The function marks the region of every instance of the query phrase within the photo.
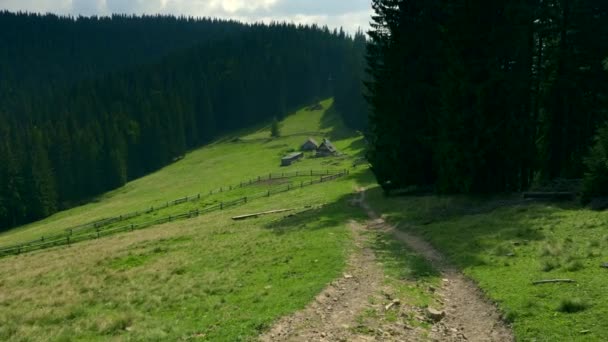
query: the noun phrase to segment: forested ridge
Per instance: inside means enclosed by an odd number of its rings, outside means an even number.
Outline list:
[[[166,17],[63,18],[54,16],[1,13],[0,26],[10,30],[0,30],[0,42],[9,48],[0,53],[0,99],[0,190],[0,230],[42,218],[109,190],[166,165],[189,150],[208,142],[222,133],[266,122],[283,115],[291,108],[356,87],[345,82],[355,82],[351,76],[366,40],[360,33],[355,40],[342,32],[314,26],[298,26],[286,24],[248,25],[232,22]]]
[[[608,73],[608,2],[599,0],[561,0],[483,1],[445,0],[423,1],[373,0],[375,15],[368,48],[369,79],[367,86],[371,109],[369,158],[379,182],[387,189],[415,186],[430,187],[441,193],[478,193],[516,191],[529,188],[531,184],[559,178],[587,178],[586,193],[598,192],[598,185],[603,184],[604,192],[608,192],[607,136],[593,140],[597,130],[607,119]],[[596,142],[589,159],[590,146]]]

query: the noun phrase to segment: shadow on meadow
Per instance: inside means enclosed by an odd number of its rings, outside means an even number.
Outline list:
[[[341,119],[340,114],[336,112],[333,102],[331,106],[326,110],[321,119],[321,130],[329,129],[329,140],[336,141],[351,138],[353,137],[353,131],[346,127]]]
[[[326,204],[322,207],[289,215],[273,221],[265,225],[265,228],[272,230],[276,234],[280,235],[302,230],[306,230],[323,229],[327,227],[341,225],[347,225],[353,220],[363,220],[365,217],[363,211],[358,207],[352,204],[353,199],[357,198],[355,194],[348,194],[341,197],[333,203]]]
[[[326,227],[340,225],[347,225],[355,221],[361,224],[365,224],[368,218],[362,209],[352,201],[359,196],[353,193],[342,197],[336,201],[321,208],[299,213],[276,220],[266,224],[265,228],[270,229],[277,235],[287,234],[302,230],[322,229]],[[363,234],[368,240],[369,247],[373,249],[379,262],[388,266],[397,273],[396,278],[404,280],[417,280],[425,278],[431,278],[439,276],[439,272],[435,269],[422,257],[409,250],[389,234],[378,231],[368,230]],[[357,175],[363,178],[369,179],[370,175],[366,172]]]
[[[518,246],[546,240],[545,227],[560,221],[559,212],[556,207],[567,207],[571,204],[564,203],[551,206],[539,203],[528,203],[519,201],[514,197],[489,197],[439,196],[428,195],[424,196],[394,197],[386,198],[379,186],[368,191],[368,202],[386,219],[400,229],[412,232],[425,238],[442,251],[445,255],[454,260],[462,267],[486,265],[488,261],[481,256],[494,255],[505,256],[514,253]]]
[[[439,277],[441,273],[436,269],[423,257],[408,249],[400,242],[387,233],[373,232],[371,238],[371,245],[378,261],[389,268],[388,269],[396,273],[394,276],[401,280],[426,280]]]

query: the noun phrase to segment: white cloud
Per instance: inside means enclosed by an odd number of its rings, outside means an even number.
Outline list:
[[[370,0],[0,0],[0,9],[7,9],[13,11],[22,11],[78,15],[106,15],[114,13],[141,14],[164,14],[183,15],[199,17],[207,17],[230,18],[249,22],[262,21],[283,21],[299,23],[326,25],[332,28],[337,27],[342,27],[349,32],[353,32],[360,27],[367,30],[371,12]]]

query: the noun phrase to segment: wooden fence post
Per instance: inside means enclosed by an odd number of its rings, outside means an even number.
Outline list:
[[[67,236],[66,241],[67,239],[67,244],[70,245],[70,236]]]
[[[130,230],[133,231],[134,231],[134,226],[132,223],[130,226]]]
[[[220,202],[220,210],[223,210],[224,204],[223,206],[223,202]]]
[[[99,229],[96,229],[97,236],[98,240],[100,237],[100,233]]]

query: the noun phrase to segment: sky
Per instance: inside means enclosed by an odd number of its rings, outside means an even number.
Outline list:
[[[14,11],[20,11],[76,15],[108,15],[114,13],[137,14],[168,14],[201,17],[207,17],[230,18],[248,22],[263,21],[283,21],[310,24],[315,23],[333,28],[342,27],[347,31],[353,33],[359,28],[368,30],[371,13],[371,0],[0,0],[0,9]]]

